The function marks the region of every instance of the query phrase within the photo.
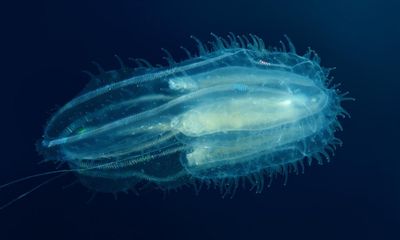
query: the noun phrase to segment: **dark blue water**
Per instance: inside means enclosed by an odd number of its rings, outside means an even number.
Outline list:
[[[217,190],[203,191],[197,197],[191,189],[183,189],[164,198],[162,192],[150,191],[140,196],[120,194],[117,201],[112,195],[98,195],[87,204],[92,194],[78,184],[65,189],[61,188],[75,180],[71,175],[55,181],[0,212],[0,239],[237,239],[400,239],[400,170],[399,151],[400,95],[399,62],[400,22],[398,1],[363,0],[345,1],[154,1],[148,0],[132,1],[17,1],[2,14],[1,47],[2,68],[1,83],[1,143],[0,184],[17,178],[54,169],[53,165],[38,165],[40,159],[33,144],[40,138],[45,123],[53,111],[76,95],[87,81],[81,70],[95,70],[90,61],[99,61],[107,70],[118,66],[112,55],[117,54],[122,58],[143,57],[154,63],[162,63],[161,47],[168,48],[177,58],[185,56],[179,48],[180,44],[194,50],[194,43],[188,37],[192,34],[207,41],[210,31],[223,35],[231,31],[238,34],[253,33],[264,39],[268,45],[276,45],[287,33],[301,54],[310,46],[320,54],[323,66],[338,68],[333,73],[336,81],[342,83],[342,89],[349,91],[358,101],[344,104],[353,117],[342,121],[345,130],[337,135],[345,142],[330,164],[308,167],[303,175],[289,177],[288,185],[284,187],[282,178],[275,181],[271,188],[259,194],[242,189],[231,199],[222,199]],[[38,179],[19,184],[0,192],[0,199],[3,203],[15,197],[44,180]]]

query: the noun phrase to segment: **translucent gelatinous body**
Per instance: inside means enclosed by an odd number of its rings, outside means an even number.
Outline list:
[[[263,183],[263,173],[271,177],[278,173],[286,174],[290,170],[296,170],[303,164],[303,160],[315,158],[321,163],[321,156],[329,157],[326,150],[332,150],[341,141],[334,137],[334,132],[340,125],[336,117],[345,113],[340,104],[343,98],[334,87],[329,87],[328,70],[320,67],[317,55],[312,50],[301,56],[296,54],[293,45],[289,43],[290,49],[265,50],[263,41],[256,36],[250,34],[251,42],[247,37],[230,34],[227,40],[216,36],[210,50],[196,38],[200,55],[178,63],[169,57],[170,67],[152,68],[145,60],[137,60],[139,67],[135,69],[123,67],[119,70],[104,72],[93,78],[89,88],[58,111],[49,122],[39,149],[48,159],[66,162],[79,176],[83,184],[98,191],[112,192],[131,189],[145,181],[167,188],[203,181],[221,185],[225,191],[232,192],[243,177],[261,191]]]

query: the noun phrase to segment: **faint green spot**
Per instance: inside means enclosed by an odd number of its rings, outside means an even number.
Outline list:
[[[82,128],[78,130],[78,134],[82,134],[87,131],[87,128]]]

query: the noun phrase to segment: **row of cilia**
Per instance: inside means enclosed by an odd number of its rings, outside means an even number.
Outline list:
[[[97,75],[89,71],[82,71],[89,76],[91,80],[84,92],[115,82],[122,81],[128,78],[135,76],[149,73],[163,69],[176,67],[177,65],[185,63],[185,61],[204,56],[223,50],[240,48],[252,50],[260,55],[275,52],[282,52],[297,55],[296,50],[290,39],[285,34],[286,43],[280,40],[280,47],[266,47],[264,42],[261,38],[254,34],[242,35],[236,35],[231,32],[224,38],[213,33],[210,33],[214,40],[206,43],[203,42],[193,35],[189,37],[194,40],[197,46],[197,52],[194,53],[189,51],[186,47],[180,46],[186,55],[186,59],[180,61],[176,61],[170,52],[166,48],[161,48],[161,51],[166,55],[162,58],[167,62],[166,66],[159,64],[154,65],[145,59],[141,58],[128,58],[129,62],[135,63],[133,67],[127,65],[118,55],[114,55],[120,66],[120,68],[115,70],[105,71],[98,62],[92,61],[98,72]],[[306,52],[302,57],[319,65],[320,59],[316,52],[309,47]],[[329,86],[332,82],[332,78],[328,77],[330,72],[333,68],[321,68],[326,80],[325,84]]]

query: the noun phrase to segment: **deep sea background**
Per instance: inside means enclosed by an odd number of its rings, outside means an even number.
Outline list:
[[[224,1],[161,1],[147,0],[103,1],[96,0],[66,1],[39,0],[35,1],[15,1],[10,5],[1,7],[0,53],[1,59],[1,131],[0,184],[25,176],[55,169],[53,165],[37,164],[43,159],[36,153],[34,144],[41,136],[45,122],[54,110],[74,97],[88,81],[81,70],[96,71],[90,61],[99,61],[107,70],[118,67],[114,54],[125,60],[129,57],[142,57],[154,63],[163,63],[161,47],[169,49],[178,59],[185,55],[178,47],[182,45],[195,51],[195,45],[189,37],[192,34],[203,40],[210,40],[209,32],[225,35],[230,31],[237,34],[254,33],[264,39],[268,45],[277,45],[286,33],[291,39],[301,54],[310,46],[322,57],[322,66],[338,68],[332,73],[336,82],[342,82],[342,90],[349,91],[358,101],[345,103],[344,107],[351,113],[352,118],[342,120],[344,131],[337,134],[345,142],[329,164],[307,167],[304,175],[291,175],[287,186],[282,186],[282,179],[276,180],[272,186],[259,195],[241,188],[233,199],[222,199],[217,190],[203,191],[197,196],[191,189],[183,189],[164,198],[162,192],[154,191],[138,196],[121,194],[116,201],[111,194],[99,194],[88,203],[91,193],[78,184],[66,189],[62,188],[75,180],[73,176],[63,177],[43,187],[0,212],[0,240],[26,239],[94,239],[320,239],[400,239],[400,168],[399,147],[400,99],[399,95],[400,79],[400,30],[399,1],[392,0],[280,1]],[[25,182],[0,191],[0,204],[6,203],[47,178],[42,178]]]

